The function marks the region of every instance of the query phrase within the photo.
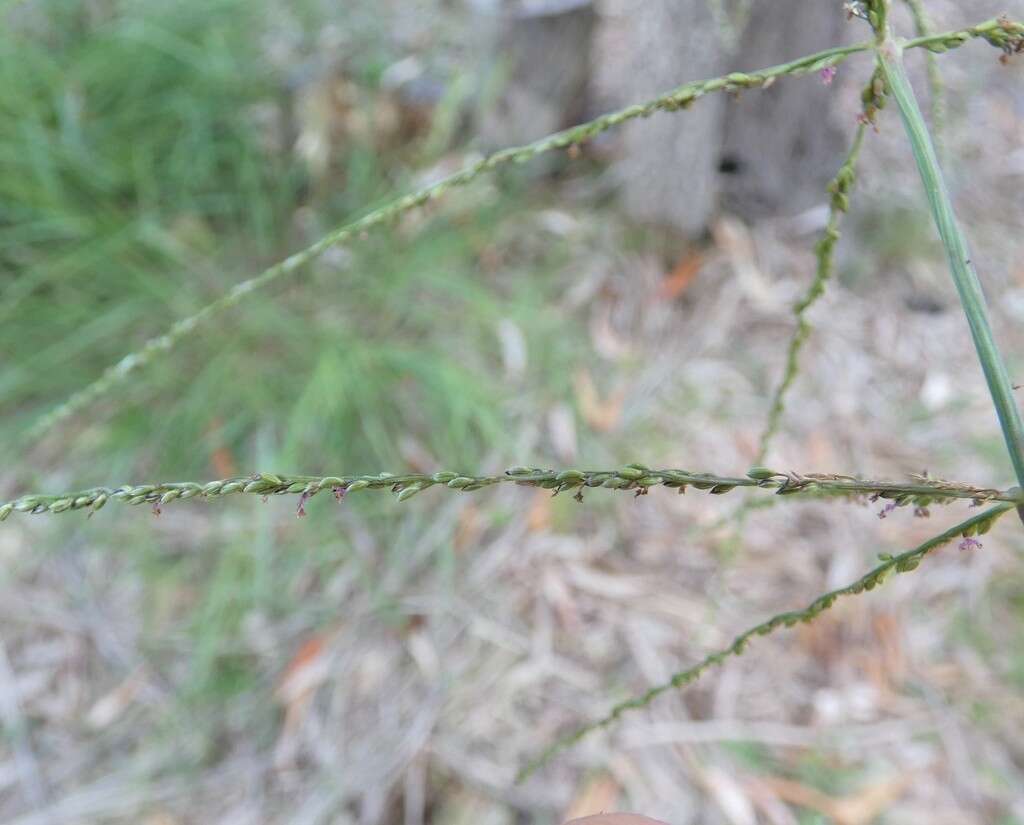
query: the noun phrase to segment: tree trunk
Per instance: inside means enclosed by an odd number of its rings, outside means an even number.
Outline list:
[[[590,70],[591,43],[597,16],[591,0],[506,0],[499,7],[496,33],[489,38],[496,46],[488,60],[493,68],[489,73],[497,80],[497,94],[492,103],[485,102],[479,137],[488,149],[525,143],[578,122],[584,110]]]
[[[825,201],[824,188],[837,169],[847,147],[849,129],[839,129],[834,110],[835,92],[817,75],[781,79],[766,90],[751,90],[727,105],[720,162],[723,208],[748,220],[775,215],[790,215]],[[773,0],[755,3],[729,70],[750,71],[838,45],[850,37],[849,28],[840,3],[823,0]]]
[[[666,228],[690,237],[701,235],[720,208],[749,219],[796,213],[825,200],[824,188],[846,150],[846,134],[835,125],[833,90],[818,77],[782,78],[767,90],[749,90],[738,97],[721,94],[707,95],[686,111],[628,123],[621,129],[613,170],[625,212],[636,222]],[[768,66],[838,44],[850,37],[840,0],[606,0],[597,74],[608,88],[600,107],[638,102],[689,81]],[[494,46],[488,60],[504,69],[496,104],[487,107],[480,130],[486,149],[524,143],[579,120],[589,93],[593,101],[591,46],[596,16],[591,0],[473,0],[499,9],[497,33],[483,40]]]
[[[648,120],[627,124],[623,129],[621,159],[615,163],[615,174],[620,182],[623,206],[630,218],[645,224],[667,227],[691,236],[703,232],[718,204],[718,167],[724,100],[720,94],[699,99],[690,110],[675,114],[656,114]],[[643,0],[611,24],[624,27],[621,35],[626,54],[620,93],[624,103],[647,99],[682,83],[722,74],[727,64],[718,28],[707,0]]]

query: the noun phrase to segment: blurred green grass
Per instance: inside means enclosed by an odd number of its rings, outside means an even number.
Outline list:
[[[415,173],[402,153],[355,140],[337,149],[327,180],[316,180],[294,149],[268,140],[265,112],[279,113],[290,78],[270,64],[262,50],[275,20],[271,2],[179,0],[98,4],[40,3],[9,9],[0,47],[0,434],[22,459],[7,468],[18,487],[44,486],[55,477],[72,487],[169,477],[204,478],[235,471],[367,472],[406,467],[403,439],[445,467],[478,468],[485,458],[512,461],[516,432],[528,410],[523,387],[506,385],[496,324],[506,318],[519,326],[530,349],[529,397],[548,401],[569,393],[570,365],[583,334],[557,307],[564,244],[520,245],[517,232],[530,232],[530,193],[512,188],[459,195],[411,229],[387,230],[322,261],[197,330],[190,340],[36,446],[18,440],[33,420],[177,318],[193,312],[238,282],[406,186]],[[187,544],[156,532],[147,513],[56,523],[38,554],[5,572],[14,578],[48,559],[79,553],[110,571],[110,587],[142,582],[142,643],[153,671],[175,670],[176,706],[209,725],[190,729],[211,747],[230,720],[226,705],[240,692],[258,688],[247,707],[264,720],[275,714],[265,667],[242,637],[247,616],[295,616],[300,628],[334,620],[340,610],[317,590],[332,570],[353,563],[384,614],[394,610],[381,571],[410,564],[402,549],[430,517],[423,507],[403,505],[403,518],[372,518],[395,507],[389,500],[345,502],[367,518],[381,557],[361,559],[334,517],[305,519],[297,536],[291,503],[276,500],[216,514],[206,537]],[[380,32],[358,60],[369,94],[390,49]],[[451,536],[440,534],[430,550],[431,563],[445,565]],[[501,246],[502,270],[489,273],[480,261]],[[190,522],[189,506],[162,517]],[[303,25],[323,23],[310,11]]]
[[[43,412],[175,319],[202,306],[237,282],[406,185],[413,170],[370,144],[353,142],[331,161],[332,181],[315,181],[291,147],[272,148],[255,112],[278,109],[289,79],[270,67],[261,50],[272,21],[269,2],[110,3],[102,14],[74,4],[43,4],[0,38],[0,267],[4,273],[0,296],[0,414],[9,440]],[[227,447],[244,469],[252,466],[256,433],[264,433],[276,448],[260,458],[296,471],[364,471],[399,464],[398,437],[408,433],[445,464],[474,467],[487,447],[500,449],[506,428],[495,323],[506,316],[522,326],[530,344],[531,368],[564,389],[563,369],[553,361],[565,352],[566,321],[544,311],[557,286],[551,275],[563,257],[556,248],[524,263],[522,278],[501,288],[481,272],[480,259],[499,221],[513,218],[524,203],[510,191],[483,204],[434,216],[405,241],[387,232],[355,247],[342,266],[323,262],[197,331],[192,340],[59,434],[56,454],[85,468],[81,484],[115,482],[107,466],[132,472],[200,476],[210,473],[210,451]]]

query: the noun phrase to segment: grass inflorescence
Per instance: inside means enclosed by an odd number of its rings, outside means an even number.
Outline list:
[[[927,554],[959,538],[970,543],[976,535],[987,533],[999,518],[1013,508],[1013,504],[999,504],[961,522],[912,549],[898,555],[882,554],[881,563],[852,583],[819,596],[803,609],[777,614],[739,634],[728,647],[709,654],[696,665],[676,673],[668,680],[631,699],[616,704],[604,717],[581,727],[555,742],[522,769],[518,775],[519,782],[548,763],[554,756],[577,743],[589,734],[613,724],[625,713],[646,707],[656,698],[669,690],[682,688],[694,682],[708,669],[721,664],[730,657],[742,655],[756,637],[768,635],[779,629],[810,622],[832,607],[839,598],[872,590],[884,583],[893,574],[914,571]]]
[[[43,285],[58,291],[61,305],[82,307],[65,325],[75,333],[12,343],[30,351],[29,363],[4,375],[4,388],[20,402],[37,405],[56,388],[46,369],[98,340],[124,344],[139,338],[137,319],[167,305],[181,318],[29,425],[22,443],[32,444],[177,347],[194,340],[200,326],[288,275],[308,269],[331,248],[357,240],[503,165],[524,163],[546,152],[571,148],[629,120],[687,108],[707,94],[765,88],[782,77],[832,70],[854,53],[871,52],[877,65],[863,95],[864,111],[845,161],[829,187],[830,217],[818,247],[816,277],[795,309],[797,325],[759,449],[760,464],[779,425],[809,329],[805,316],[830,279],[840,218],[846,212],[866,129],[890,96],[899,106],[1019,480],[1024,486],[1024,427],[988,321],[981,288],[943,182],[934,148],[903,69],[901,52],[914,47],[937,55],[981,38],[1008,57],[1024,50],[1024,25],[1004,17],[952,32],[926,33],[921,5],[913,3],[920,36],[898,41],[890,33],[887,0],[847,4],[873,26],[874,40],[827,50],[765,69],[693,82],[561,132],[475,160],[457,172],[352,218],[361,209],[350,204],[340,225],[261,273],[226,288],[212,251],[226,239],[243,246],[249,237],[263,238],[253,257],[270,259],[292,239],[276,230],[300,204],[301,173],[292,166],[269,167],[237,106],[226,119],[220,113],[226,99],[259,101],[261,89],[237,81],[246,74],[223,60],[242,47],[240,4],[226,4],[214,38],[208,26],[157,11],[143,25],[123,30],[112,24],[108,40],[21,52],[7,39],[0,54],[4,108],[28,112],[17,127],[0,127],[2,149],[34,175],[5,175],[3,185],[24,232],[13,238],[11,260],[30,272],[3,293],[3,313],[48,311],[52,295],[38,296]],[[155,513],[180,500],[222,498],[230,495],[297,496],[300,517],[311,497],[326,491],[340,500],[361,490],[391,491],[400,503],[434,486],[465,493],[507,483],[581,496],[588,489],[625,490],[639,496],[656,487],[721,495],[743,487],[785,496],[822,495],[886,500],[886,509],[911,505],[918,510],[958,500],[999,503],[899,555],[882,555],[880,564],[854,582],[818,597],[801,610],[780,613],[740,634],[731,644],[554,743],[522,771],[525,776],[586,736],[747,649],[750,640],[818,617],[841,597],[873,590],[892,574],[913,571],[927,554],[960,536],[968,548],[1009,510],[1021,507],[1022,489],[997,490],[919,476],[904,484],[835,474],[803,474],[756,467],[739,477],[631,464],[611,470],[512,468],[497,476],[453,472],[320,476],[255,473],[206,482],[130,484],[53,494],[24,495],[0,505],[0,522],[15,512],[33,514],[99,510],[111,501],[152,507]],[[473,380],[418,345],[416,331],[436,320],[436,309],[422,299],[425,283],[373,275],[359,281],[348,266],[346,289],[361,293],[358,311],[325,319],[299,352],[269,348],[255,359],[315,360],[307,385],[281,389],[292,402],[293,433],[302,433],[306,409],[327,410],[345,422],[340,433],[362,429],[368,455],[389,455],[390,408],[373,378],[416,374],[432,401],[433,420],[446,405],[456,406],[456,426],[430,443],[450,459],[471,433],[485,443],[501,429],[488,414],[487,392],[472,390]],[[256,342],[306,321],[267,305],[241,319],[234,339]],[[177,88],[184,66],[207,94],[206,106],[156,111],[142,104]],[[120,297],[94,274],[102,262],[118,275],[109,282],[129,285],[137,269],[155,273],[120,313],[92,311]],[[181,301],[166,273],[203,266],[213,301],[198,292]],[[211,418],[206,399],[233,374],[232,364],[217,361],[217,370],[200,375],[196,417]],[[128,84],[104,74],[112,53],[154,61]],[[503,310],[463,272],[462,286],[488,324],[502,317]],[[166,202],[151,197],[161,164],[180,170],[182,186]],[[82,86],[61,103],[47,80],[76,69]],[[49,258],[39,250],[53,243],[71,249],[85,237],[95,240],[87,255]],[[39,141],[60,143],[54,165],[42,169],[30,148]],[[368,306],[386,307],[384,329],[359,327]],[[256,421],[268,404],[224,405],[253,411],[251,420],[229,419],[238,428]],[[75,208],[61,213],[55,191],[72,189]],[[190,119],[192,143],[177,140],[182,118]],[[104,110],[97,90],[124,96]],[[449,323],[460,333],[462,313],[449,307]],[[302,435],[293,436],[292,451],[303,452]],[[120,203],[124,208],[94,209],[94,203]],[[31,190],[23,181],[37,179],[47,184]],[[333,273],[310,275],[321,286]],[[132,157],[130,168],[117,165],[124,153]],[[125,111],[139,122],[121,123]],[[238,346],[247,357],[258,347]],[[213,262],[202,263],[204,248]]]
[[[840,236],[839,228],[841,217],[849,209],[849,198],[856,180],[856,168],[868,123],[866,119],[858,124],[851,147],[842,166],[829,185],[830,207],[828,222],[821,238],[816,247],[816,270],[814,278],[803,297],[793,306],[796,326],[788,346],[782,377],[773,394],[765,426],[760,441],[756,461],[760,463],[766,459],[772,441],[778,431],[785,408],[786,396],[799,371],[799,355],[811,331],[811,326],[806,316],[813,304],[823,295],[834,270],[834,251]]]
[[[126,485],[113,488],[101,487],[61,494],[27,495],[0,505],[0,522],[15,512],[34,514],[87,510],[94,513],[112,500],[133,505],[150,504],[160,508],[178,500],[219,498],[234,494],[254,494],[262,496],[300,495],[299,515],[304,515],[304,502],[323,490],[331,490],[339,500],[348,494],[362,490],[390,490],[400,503],[434,486],[468,493],[505,482],[551,490],[554,495],[572,490],[580,502],[586,489],[628,490],[639,496],[660,485],[683,494],[689,488],[719,496],[738,488],[755,488],[785,495],[808,494],[886,499],[892,507],[913,506],[920,509],[967,498],[977,504],[989,501],[1019,502],[1023,498],[1018,488],[1002,491],[920,476],[907,483],[867,480],[848,475],[781,472],[762,467],[752,468],[743,478],[675,469],[653,469],[640,464],[630,464],[615,470],[544,469],[514,466],[498,476],[475,475],[452,472],[323,476],[319,477],[261,473],[213,481]]]

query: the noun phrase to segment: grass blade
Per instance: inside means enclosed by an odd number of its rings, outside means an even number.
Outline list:
[[[971,257],[967,241],[959,226],[933,143],[906,73],[902,58],[902,46],[888,37],[878,50],[879,63],[891,96],[897,103],[925,189],[930,208],[947,255],[950,271],[959,294],[1019,484],[1024,486],[1024,427],[1004,361],[994,339],[984,294]]]

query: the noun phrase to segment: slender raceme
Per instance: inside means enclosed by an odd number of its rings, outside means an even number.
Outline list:
[[[625,713],[645,707],[665,692],[691,684],[710,668],[721,664],[730,657],[742,655],[750,641],[756,637],[769,635],[777,629],[811,621],[834,604],[837,599],[843,596],[859,594],[882,584],[893,572],[900,573],[915,570],[922,559],[932,551],[960,537],[967,538],[988,532],[996,521],[1012,508],[1013,504],[999,504],[962,522],[910,550],[895,556],[888,555],[880,556],[883,562],[852,583],[818,597],[802,610],[780,613],[740,634],[729,646],[708,655],[694,666],[676,673],[668,680],[631,699],[616,704],[604,717],[580,727],[553,743],[519,772],[516,780],[521,782],[560,753],[576,744],[589,734],[613,724]]]
[[[112,500],[133,505],[150,504],[159,508],[179,499],[216,499],[236,493],[300,496],[300,514],[305,514],[301,504],[322,490],[333,491],[339,498],[357,490],[391,490],[401,502],[430,487],[437,486],[466,493],[504,482],[553,490],[553,494],[573,490],[580,501],[584,490],[596,488],[633,491],[637,495],[646,494],[652,487],[663,486],[684,493],[688,487],[718,495],[746,486],[782,495],[809,494],[821,496],[871,497],[886,500],[888,508],[911,505],[921,508],[967,499],[977,503],[989,501],[1024,502],[1020,489],[1003,491],[921,476],[914,477],[910,482],[872,481],[847,475],[780,472],[761,467],[752,468],[743,478],[675,469],[652,469],[636,463],[614,470],[550,470],[515,466],[499,476],[469,475],[452,472],[334,476],[297,476],[263,473],[206,482],[182,482],[101,487],[59,494],[27,495],[0,505],[0,522],[15,512],[37,514],[83,510],[96,511]]]
[[[107,369],[98,378],[36,421],[27,434],[29,442],[43,437],[58,424],[76,414],[187,337],[203,322],[241,302],[246,296],[313,261],[331,247],[349,241],[503,165],[525,162],[545,152],[572,147],[628,120],[686,108],[707,93],[764,88],[780,77],[830,70],[854,53],[871,51],[877,68],[863,95],[864,109],[848,155],[830,186],[830,217],[818,247],[815,279],[794,309],[797,322],[780,384],[774,394],[757,459],[763,461],[784,412],[786,394],[798,372],[800,352],[810,330],[805,314],[823,292],[833,270],[832,257],[866,131],[888,95],[896,101],[907,133],[1020,486],[1005,491],[916,475],[906,482],[868,480],[849,475],[782,472],[758,466],[739,477],[676,469],[653,469],[637,463],[610,470],[512,468],[499,475],[471,475],[454,472],[323,476],[259,473],[205,482],[130,484],[51,494],[27,494],[0,505],[0,522],[14,513],[53,514],[82,509],[92,514],[112,501],[133,505],[149,504],[156,513],[180,499],[219,499],[232,494],[291,495],[298,497],[298,515],[305,515],[305,502],[322,491],[340,500],[360,490],[391,491],[400,503],[434,486],[467,493],[504,483],[550,490],[554,494],[571,491],[579,501],[590,488],[629,491],[639,496],[658,486],[685,492],[688,487],[718,496],[745,487],[782,496],[831,496],[885,501],[882,516],[897,507],[912,506],[923,516],[929,506],[969,499],[974,505],[999,502],[900,555],[880,554],[881,563],[852,583],[818,597],[803,609],[780,613],[740,634],[728,645],[638,696],[615,705],[608,714],[554,742],[520,772],[520,780],[592,732],[607,727],[628,711],[645,707],[664,692],[691,684],[710,668],[744,652],[751,639],[816,618],[840,598],[876,588],[892,574],[912,571],[934,549],[963,536],[965,547],[976,546],[971,537],[985,532],[1014,507],[1024,517],[1024,426],[1005,364],[992,333],[983,291],[953,209],[934,146],[904,69],[902,54],[906,48],[923,48],[936,55],[979,37],[1008,54],[1024,51],[1024,25],[1002,17],[960,30],[928,35],[921,0],[910,0],[921,35],[909,40],[895,40],[888,26],[889,0],[867,0],[848,6],[873,25],[873,41],[831,49],[751,73],[737,73],[682,85],[664,94],[525,145],[494,153],[431,185],[394,200],[338,228],[305,249],[245,281]]]
[[[811,326],[806,317],[808,310],[823,295],[834,270],[834,250],[840,236],[839,228],[841,217],[848,209],[849,197],[855,181],[856,167],[867,126],[866,120],[858,125],[850,150],[839,171],[828,187],[831,195],[829,218],[821,239],[816,246],[816,269],[815,276],[807,291],[793,309],[796,325],[788,346],[783,375],[774,393],[755,462],[760,463],[765,461],[773,439],[778,431],[785,408],[785,398],[799,371],[799,355],[811,331]]]
[[[900,44],[893,40],[888,26],[888,0],[876,0],[865,4],[865,15],[875,31],[879,87],[873,94],[880,106],[886,93],[892,94],[899,106],[940,235],[947,252],[951,271],[960,295],[1019,483],[1024,487],[1024,430],[1003,360],[994,341],[981,288],[969,255],[966,241],[959,228],[940,169],[936,153],[903,66],[901,52],[904,47],[924,41],[935,42],[931,36]],[[1003,503],[967,520],[901,555],[883,557],[883,563],[850,585],[821,596],[803,610],[780,614],[738,636],[731,646],[706,656],[702,661],[643,694],[614,706],[605,717],[583,726],[549,746],[519,773],[520,781],[590,733],[614,723],[625,712],[646,706],[662,693],[691,684],[708,669],[731,656],[741,655],[752,637],[769,634],[779,627],[812,620],[842,596],[857,594],[881,584],[893,571],[904,572],[915,569],[926,554],[961,535],[967,540],[975,534],[987,532],[996,520],[1014,507],[1014,503]],[[1008,54],[1024,50],[1024,26],[1002,18],[976,28],[978,35]],[[790,354],[786,374],[775,401],[779,406],[796,370],[795,356],[799,353],[802,316],[798,313],[798,328]],[[774,403],[761,450],[766,448],[781,410]],[[956,35],[928,48],[935,53],[962,42]],[[1024,521],[1024,505],[1016,508]],[[824,286],[817,278],[812,288]]]

